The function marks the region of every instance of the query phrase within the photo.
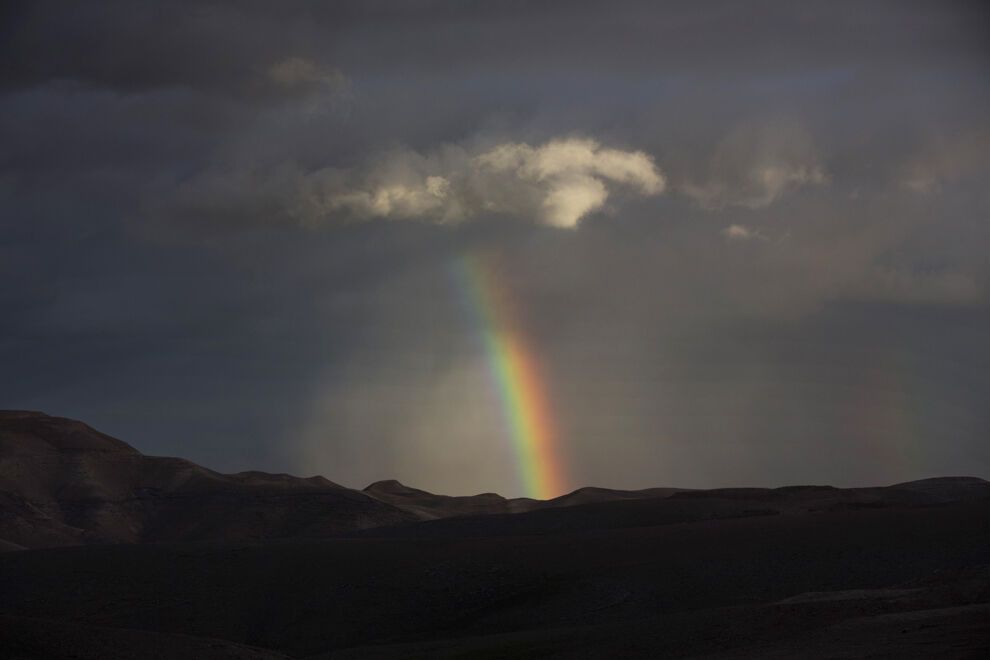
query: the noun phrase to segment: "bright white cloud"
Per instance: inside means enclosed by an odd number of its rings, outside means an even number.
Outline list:
[[[543,202],[545,222],[550,225],[563,228],[575,227],[583,216],[602,207],[608,195],[605,185],[599,180],[593,177],[581,175],[576,175],[558,183],[549,189]]]
[[[308,182],[303,214],[309,220],[334,213],[343,213],[357,219],[372,218],[420,219],[438,222],[455,222],[467,220],[482,213],[491,212],[530,218],[551,226],[573,229],[586,215],[602,208],[614,190],[648,196],[663,193],[666,181],[651,157],[642,152],[603,148],[595,140],[576,138],[553,140],[538,146],[521,143],[503,143],[490,148],[472,150],[452,145],[428,156],[412,152],[397,152],[361,171],[315,173]]]
[[[444,203],[449,182],[441,176],[427,177],[422,187],[398,184],[379,187],[372,190],[358,190],[344,193],[335,198],[331,203],[334,208],[347,208],[360,215],[386,217],[392,216],[409,217],[420,216],[439,209]]]

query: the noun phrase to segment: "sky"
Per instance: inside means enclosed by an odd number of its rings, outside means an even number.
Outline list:
[[[0,29],[0,405],[78,418],[151,454],[181,456],[215,469],[319,474],[352,488],[390,477],[434,492],[526,494],[522,463],[486,341],[511,333],[525,350],[555,436],[544,460],[561,474],[560,488],[887,483],[940,475],[990,475],[990,12],[979,3],[939,2],[198,2],[4,2]],[[463,264],[479,262],[511,313],[511,328],[464,308]]]

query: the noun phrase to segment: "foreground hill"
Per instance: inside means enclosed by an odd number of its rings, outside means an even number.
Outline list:
[[[884,507],[526,535],[423,536],[416,525],[393,537],[210,544],[146,544],[71,547],[0,553],[0,648],[20,649],[19,658],[129,658],[135,639],[163,651],[155,657],[237,657],[218,644],[210,655],[199,639],[214,638],[302,658],[475,658],[842,657],[976,658],[990,649],[990,575],[983,566],[990,565],[990,502],[963,502],[934,507]]]
[[[0,538],[5,546],[39,547],[91,543],[120,543],[195,540],[237,540],[279,537],[321,537],[347,530],[412,521],[415,517],[392,506],[319,477],[307,479],[256,472],[223,475],[180,458],[144,456],[127,444],[95,430],[80,422],[27,411],[1,411],[0,416]]]

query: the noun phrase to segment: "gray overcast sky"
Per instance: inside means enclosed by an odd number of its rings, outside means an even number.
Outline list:
[[[558,459],[570,484],[618,487],[884,483],[941,474],[990,475],[990,13],[979,3],[935,2],[202,2],[5,2],[0,21],[0,405],[80,418],[150,453],[180,455],[219,470],[263,469],[324,476],[353,487],[390,477],[437,492],[522,494],[518,467],[475,322],[465,312],[455,271],[466,255],[482,255],[519,315],[519,329],[538,358],[559,431]]]

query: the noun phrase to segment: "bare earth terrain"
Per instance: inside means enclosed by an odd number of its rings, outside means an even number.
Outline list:
[[[633,491],[584,489],[550,502],[505,499],[493,494],[449,498],[385,481],[356,492],[325,480],[258,473],[219,474],[180,459],[149,457],[78,422],[27,412],[0,412],[0,656],[14,658],[732,658],[987,657],[990,645],[990,483],[972,477],[934,479],[880,488],[842,489],[820,486],[692,491],[668,488]]]

